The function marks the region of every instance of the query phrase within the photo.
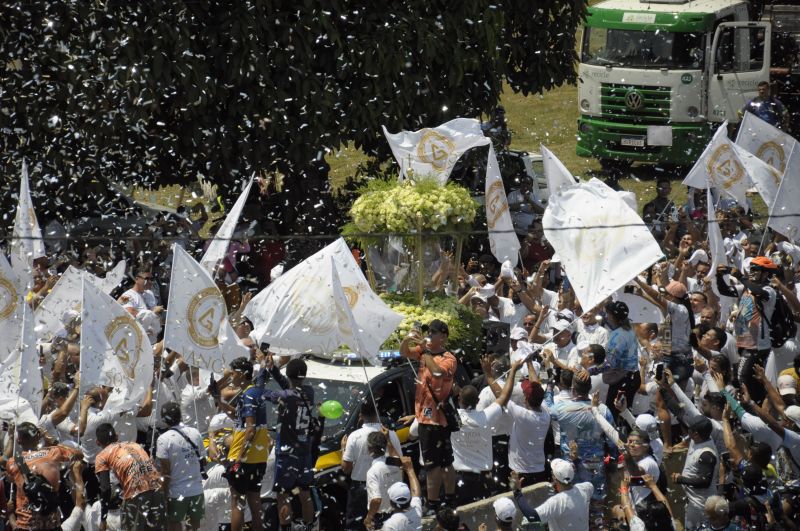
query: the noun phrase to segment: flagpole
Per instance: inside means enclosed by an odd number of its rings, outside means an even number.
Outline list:
[[[362,368],[364,372],[365,376],[365,380],[367,389],[373,405],[378,416],[379,423],[380,421],[380,414],[375,397],[374,396],[370,383],[369,384],[370,380],[366,368],[363,355],[359,354],[359,357],[361,361]]]

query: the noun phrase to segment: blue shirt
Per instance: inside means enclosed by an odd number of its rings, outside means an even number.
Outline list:
[[[561,435],[560,443],[563,456],[569,455],[569,443],[574,440],[578,447],[578,453],[581,460],[586,461],[598,461],[603,459],[605,452],[604,443],[606,439],[602,428],[596,421],[592,412],[590,400],[577,400],[573,399],[563,400],[557,403],[553,402],[552,390],[548,389],[545,394],[545,402],[548,407],[552,419],[558,421]],[[605,406],[601,405],[599,409],[612,426],[614,422],[612,415]]]
[[[635,334],[632,330],[625,330],[622,326],[611,331],[606,348],[606,356],[603,368],[622,369],[629,372],[635,372],[639,370],[638,359],[638,346]]]
[[[752,100],[745,106],[744,110],[751,113],[770,124],[777,127],[781,126],[784,119],[785,109],[782,103],[776,98],[770,96],[765,99],[757,97]]]

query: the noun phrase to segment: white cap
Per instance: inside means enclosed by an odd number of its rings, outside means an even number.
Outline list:
[[[513,340],[522,340],[528,338],[528,333],[524,328],[520,327],[514,327],[510,332],[510,338]]]
[[[493,506],[497,519],[502,522],[508,523],[513,521],[516,515],[517,510],[514,502],[508,498],[500,498],[493,502]]]
[[[788,407],[784,410],[784,416],[788,418],[794,422],[796,426],[800,427],[800,406],[793,405]]]
[[[568,461],[561,459],[554,459],[551,463],[551,467],[553,475],[560,483],[569,484],[573,481],[575,473],[574,466]]]
[[[797,390],[795,378],[793,376],[786,374],[779,376],[777,383],[777,389],[781,395],[797,394]]]
[[[65,327],[69,326],[72,321],[80,316],[79,312],[73,309],[68,309],[62,313],[60,320],[61,324]]]
[[[704,250],[698,249],[692,254],[688,261],[692,266],[696,266],[700,262],[706,263],[710,263],[708,255]]]
[[[210,432],[214,432],[225,429],[234,429],[235,425],[233,420],[227,414],[223,413],[218,413],[213,416],[209,422],[208,431]]]
[[[570,322],[575,321],[576,317],[573,311],[568,309],[563,309],[556,312],[557,319],[562,319],[566,320]]]
[[[501,266],[500,277],[505,278],[513,278],[514,274],[513,273],[513,268],[511,264],[510,260],[506,260]]]
[[[578,351],[581,352],[589,348],[590,347],[590,343],[586,340],[582,340],[578,342],[576,346]]]
[[[411,493],[408,485],[402,482],[397,482],[389,487],[388,492],[389,499],[394,503],[398,505],[405,505],[411,501]]]
[[[657,432],[658,425],[658,421],[653,415],[646,413],[637,416],[635,422],[637,428],[643,431],[649,435]]]
[[[557,319],[555,323],[554,323],[552,327],[556,334],[571,328],[571,322],[564,319]]]
[[[496,293],[496,289],[494,285],[487,284],[486,286],[478,288],[477,293],[478,294],[487,299],[495,295]]]

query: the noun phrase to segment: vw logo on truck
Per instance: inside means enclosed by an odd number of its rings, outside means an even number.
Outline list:
[[[632,89],[625,96],[625,103],[628,109],[635,111],[640,110],[643,106],[644,100],[642,94],[637,91]]]

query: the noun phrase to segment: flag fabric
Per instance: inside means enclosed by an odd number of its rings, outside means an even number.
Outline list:
[[[791,136],[749,112],[745,112],[739,128],[736,140],[736,144],[777,170],[782,174],[786,169],[789,156],[797,141]]]
[[[629,312],[629,320],[633,323],[653,323],[658,324],[662,322],[664,318],[663,314],[658,306],[640,296],[630,293],[618,292],[614,296],[615,300],[623,302],[628,306]]]
[[[113,387],[104,409],[111,412],[137,411],[153,380],[154,358],[153,349],[143,328],[125,309],[86,278],[82,278],[81,328],[80,347],[80,369],[81,373],[80,396],[93,386],[102,385]]]
[[[559,192],[562,188],[574,186],[578,182],[575,178],[558,158],[548,149],[543,145],[540,146],[543,160],[544,172],[548,187],[548,190],[551,195]]]
[[[559,257],[582,308],[593,308],[661,258],[663,254],[658,244],[638,214],[612,189],[597,179],[593,179],[565,188],[551,196],[542,220],[545,236]]]
[[[743,163],[736,145],[727,138],[727,122],[724,122],[718,129],[695,164],[684,179],[683,184],[700,189],[704,189],[711,185],[736,200],[738,204],[747,208],[746,192],[751,187],[751,180]]]
[[[782,172],[773,167],[740,146],[733,144],[733,147],[736,151],[742,164],[759,194],[769,208],[774,203],[782,177]]]
[[[486,145],[492,141],[484,136],[478,119],[457,118],[434,128],[424,128],[417,131],[403,131],[393,134],[388,132],[384,125],[382,128],[393,154],[400,168],[400,178],[415,181],[423,177],[432,178],[443,185],[447,180],[453,167],[463,153],[474,147]]]
[[[251,177],[236,202],[228,213],[224,221],[206,250],[200,261],[203,267],[213,278],[218,264],[224,259],[239,219],[248,197],[254,179]]]
[[[33,316],[28,305],[24,301],[24,294],[20,289],[16,274],[4,256],[0,254],[0,419],[9,420],[32,421],[36,423],[39,417],[42,399],[42,381],[36,345]]]
[[[62,317],[67,310],[74,310],[80,312],[82,297],[82,278],[85,278],[104,293],[109,294],[122,282],[125,274],[126,262],[122,259],[115,266],[103,279],[88,272],[69,266],[34,312],[35,331],[37,338],[48,339],[63,327]]]
[[[800,179],[796,179],[800,172],[800,148],[796,143],[787,160],[785,175],[791,177],[782,179],[775,201],[769,213],[768,227],[785,236],[795,243],[800,242]]]
[[[718,266],[727,264],[728,263],[724,241],[716,214],[713,196],[711,186],[707,190],[707,202],[708,236],[709,250],[711,257],[711,266],[705,280],[710,281],[715,277]]]
[[[345,344],[374,364],[376,355],[383,343],[404,318],[393,311],[373,292],[343,239],[340,238],[282,275],[253,298],[242,313],[254,324],[253,337],[270,345],[270,350],[280,354],[313,353],[330,353]],[[347,311],[353,315],[353,324],[349,325],[352,333],[345,334],[348,321]],[[331,271],[331,262],[336,268],[336,278]],[[339,294],[337,285],[341,287],[344,299]],[[342,306],[344,300],[347,304],[347,310]]]
[[[514,229],[503,182],[493,146],[490,143],[485,186],[485,207],[491,252],[500,263],[510,261],[512,267],[517,266],[520,247],[519,239]]]
[[[164,334],[164,347],[180,353],[188,365],[208,370],[214,373],[221,374],[231,361],[239,357],[249,357],[249,349],[240,343],[229,321],[226,305],[220,290],[212,279],[208,271],[177,244],[173,244],[173,252],[172,275]]]
[[[23,266],[29,271],[34,260],[46,255],[42,234],[36,216],[30,194],[27,162],[23,161],[18,204],[15,215],[10,252],[12,263],[17,267]]]

